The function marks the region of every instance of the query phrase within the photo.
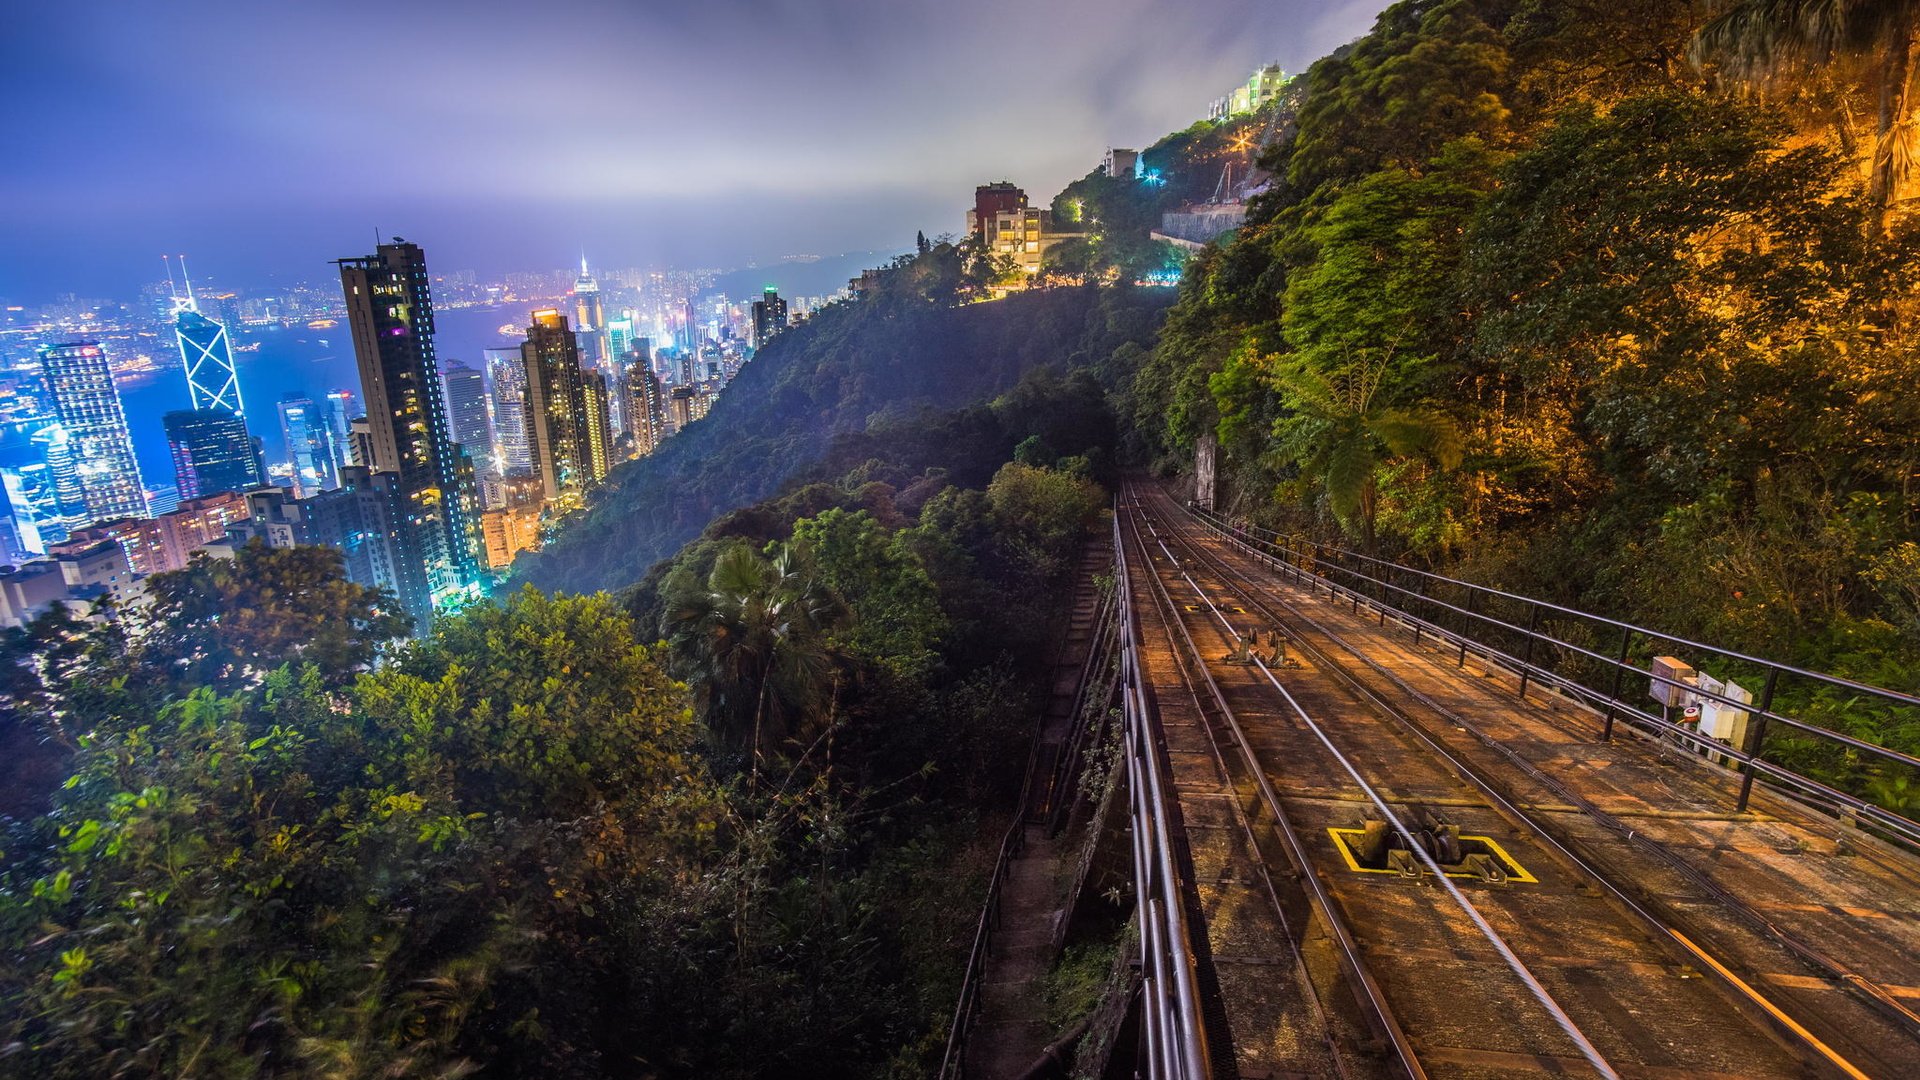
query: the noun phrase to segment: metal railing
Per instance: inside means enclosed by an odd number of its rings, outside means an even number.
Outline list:
[[[1129,797],[1143,999],[1142,1028],[1146,1043],[1147,1075],[1156,1080],[1206,1080],[1211,1070],[1179,866],[1172,838],[1176,827],[1171,818],[1171,789],[1161,751],[1156,712],[1149,705],[1139,659],[1140,641],[1118,513],[1114,521],[1116,591],[1122,670],[1124,756]]]
[[[984,979],[986,962],[994,935],[999,928],[1002,888],[1011,865],[1022,854],[1025,845],[1026,817],[1024,810],[1026,789],[1023,785],[1020,811],[1004,838],[987,889],[987,898],[980,916],[941,1066],[938,1076],[944,1080],[954,1080],[964,1075],[966,1042],[979,1010],[979,991]]]
[[[1093,633],[1071,706],[1068,736],[1057,757],[1040,807],[1035,808],[1034,819],[1047,825],[1048,835],[1055,835],[1065,826],[1074,808],[1077,793],[1074,786],[1092,741],[1098,739],[1100,726],[1089,713],[1096,707],[1103,710],[1110,706],[1110,694],[1103,692],[1097,702],[1091,698],[1096,689],[1110,690],[1110,669],[1107,664],[1112,654],[1117,625],[1113,609],[1115,595],[1105,595],[1100,598],[1096,609]]]
[[[1845,695],[1845,708],[1859,708],[1863,701],[1920,724],[1920,697],[1791,666],[1547,602],[1425,571],[1308,539],[1256,527],[1189,504],[1186,510],[1214,534],[1243,548],[1295,583],[1309,586],[1378,614],[1383,624],[1390,614],[1413,631],[1416,642],[1429,635],[1455,646],[1461,666],[1469,654],[1517,673],[1523,699],[1530,684],[1547,686],[1602,713],[1602,739],[1611,739],[1616,720],[1674,739],[1700,754],[1698,761],[1725,760],[1739,777],[1735,809],[1746,811],[1756,779],[1889,839],[1920,849],[1920,823],[1853,792],[1766,759],[1771,735],[1777,751],[1782,730],[1841,756],[1859,775],[1904,776],[1920,792],[1920,758],[1781,713],[1775,706],[1793,689],[1804,695]],[[1655,713],[1622,696],[1630,685],[1640,686],[1650,702],[1657,688],[1671,688],[1664,696],[1710,703],[1746,717],[1744,735],[1736,746],[1674,721],[1669,705]],[[1761,687],[1757,699],[1748,701],[1655,669],[1653,658],[1667,653],[1712,663]]]
[[[986,899],[977,926],[938,1076],[942,1080],[957,1080],[964,1076],[966,1042],[979,1012],[980,994],[993,937],[999,929],[1003,888],[1011,865],[1024,853],[1027,827],[1037,821],[1031,805],[1039,772],[1042,732],[1036,731],[1028,754],[1021,788],[1015,804],[1015,817],[1004,836],[987,887]],[[1089,648],[1096,651],[1103,640],[1101,622],[1107,603],[1103,600],[1096,604],[1096,622]],[[1076,690],[1075,709],[1085,691],[1086,674],[1095,660],[1091,651],[1083,666],[1081,686]],[[1048,799],[1055,799],[1058,779],[1050,769]],[[1047,820],[1045,815],[1038,816],[1040,823]]]

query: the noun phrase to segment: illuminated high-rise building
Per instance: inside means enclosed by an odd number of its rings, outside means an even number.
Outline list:
[[[44,347],[39,351],[43,377],[54,402],[56,413],[71,440],[72,459],[89,520],[127,516],[145,517],[149,512],[126,417],[105,350],[96,342],[78,342]]]
[[[752,304],[753,347],[757,349],[764,348],[767,343],[788,328],[788,307],[786,301],[779,296],[775,287],[770,285],[764,289],[763,297]]]
[[[393,489],[399,501],[396,578],[402,603],[424,630],[433,609],[457,606],[478,596],[480,573],[475,533],[466,510],[475,501],[463,490],[458,449],[446,420],[434,342],[435,326],[425,255],[418,246],[396,238],[371,256],[338,260],[368,421],[368,449],[374,473],[396,473]]]
[[[522,352],[526,380],[525,413],[530,455],[534,473],[541,478],[544,496],[549,502],[576,498],[604,475],[604,454],[597,471],[593,444],[595,424],[575,333],[570,330],[566,317],[554,309],[535,311]]]
[[[47,553],[50,545],[66,541],[71,531],[89,522],[70,450],[70,439],[63,427],[42,417],[0,425],[0,491],[4,496],[0,519],[0,562],[16,562]]]
[[[591,482],[596,484],[604,480],[617,459],[614,450],[614,433],[610,418],[614,407],[607,378],[599,370],[583,369],[581,373],[585,414],[588,452],[587,456],[588,470]]]
[[[450,429],[454,438],[482,472],[494,469],[492,427],[490,419],[484,372],[456,360],[448,360],[441,373]]]
[[[617,365],[624,365],[635,340],[635,324],[630,312],[609,321],[606,333],[610,359]]]
[[[352,390],[336,389],[326,395],[323,415],[333,453],[336,475],[343,469],[360,463],[354,459],[351,436],[351,423],[364,414]]]
[[[607,343],[604,312],[598,284],[589,273],[586,258],[582,256],[580,277],[576,280],[573,292],[574,306],[574,330],[578,343],[578,350],[582,365],[591,368],[605,368],[611,354]]]
[[[664,441],[666,434],[666,403],[664,387],[658,376],[644,363],[636,363],[628,367],[623,377],[623,411],[628,420],[626,434],[632,443],[634,453],[639,456],[650,454]]]
[[[188,426],[186,444],[176,439],[170,426],[169,437],[181,499],[217,491],[242,490],[265,481],[256,444],[245,422],[244,405],[227,326],[201,312],[190,281],[185,282],[185,294],[173,296],[173,319],[176,342],[188,386],[191,409],[184,414],[200,416]],[[204,479],[215,486],[202,489],[188,486]],[[201,460],[205,476],[196,473],[195,460]],[[223,422],[213,414],[223,414],[230,419]],[[183,472],[182,446],[187,446]]]
[[[487,349],[486,353],[490,380],[495,444],[494,452],[498,474],[505,476],[530,474],[532,470],[525,407],[527,379],[520,349]]]
[[[77,448],[71,436],[62,425],[55,423],[36,432],[32,439],[41,449],[53,495],[46,506],[58,516],[43,518],[43,535],[51,542],[63,541],[71,530],[83,526],[90,520],[78,465]]]
[[[179,498],[186,500],[226,492],[249,490],[265,483],[258,447],[241,417],[221,407],[167,412],[162,419],[174,466]]]
[[[295,498],[307,498],[338,486],[336,460],[325,412],[304,394],[286,394],[278,404],[281,428],[293,470]]]
[[[175,335],[187,380],[192,409],[221,409],[238,416],[244,416],[244,407],[226,327],[200,313],[191,296],[177,301],[179,305],[174,314]]]

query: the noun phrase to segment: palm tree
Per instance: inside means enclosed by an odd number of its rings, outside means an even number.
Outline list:
[[[1839,62],[1863,62],[1871,67],[1878,98],[1876,137],[1872,152],[1870,189],[1876,233],[1882,226],[1887,208],[1911,171],[1917,146],[1910,103],[1913,78],[1916,22],[1920,20],[1920,0],[1739,0],[1695,34],[1692,51],[1695,64],[1717,61],[1728,74],[1751,85],[1765,85],[1790,74],[1811,72]]]
[[[1377,361],[1359,361],[1329,375],[1298,361],[1281,368],[1276,375],[1294,416],[1283,422],[1285,448],[1308,476],[1323,483],[1333,513],[1349,531],[1358,531],[1369,554],[1375,549],[1375,526],[1378,509],[1377,471],[1387,460],[1423,455],[1451,470],[1462,458],[1461,434],[1453,419],[1434,410],[1383,405],[1380,392],[1390,356],[1384,355]]]
[[[756,782],[766,748],[775,746],[820,704],[830,684],[835,664],[826,643],[827,632],[842,613],[837,598],[815,578],[794,549],[782,544],[768,560],[743,543],[724,549],[704,580],[681,570],[667,580],[664,627],[697,692],[708,724],[722,739],[746,746],[752,755],[751,782]]]

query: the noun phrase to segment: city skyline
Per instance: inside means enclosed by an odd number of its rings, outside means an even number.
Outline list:
[[[1138,145],[1204,111],[1202,87],[1226,86],[1257,65],[1276,60],[1291,71],[1364,30],[1381,4],[1231,1],[1216,21],[1152,0],[957,9],[838,0],[820,6],[717,4],[680,12],[563,4],[543,19],[583,28],[573,62],[502,77],[499,48],[526,31],[525,17],[498,5],[413,4],[403,11],[311,13],[202,4],[108,12],[67,5],[22,10],[0,50],[0,114],[41,134],[41,150],[0,177],[0,245],[45,252],[32,263],[0,266],[0,297],[32,302],[63,292],[114,295],[145,279],[157,253],[187,251],[238,280],[308,275],[384,228],[432,243],[439,263],[492,273],[543,262],[542,253],[585,243],[599,264],[730,265],[883,246],[913,233],[957,231],[946,194],[985,173],[1022,177],[1032,190],[1051,192],[1094,165],[1106,145]],[[966,63],[948,81],[928,77],[925,56],[934,51],[991,56],[1022,83],[1020,122],[1011,124]],[[381,148],[387,181],[375,189],[352,182],[345,146],[364,139]],[[526,125],[541,129],[543,154],[517,157],[502,152]],[[1255,39],[1237,29],[1277,7],[1286,32]],[[200,169],[198,155],[210,144],[223,148],[222,170]],[[381,79],[343,79],[337,60],[349,58]],[[782,103],[783,123],[758,124],[769,100]],[[222,55],[221,65],[181,65],[181,55]],[[1024,137],[1026,130],[1075,131],[1071,139]],[[416,104],[402,116],[384,103],[397,94]],[[54,98],[30,90],[53,83],[70,89]],[[121,168],[94,167],[106,148]]]

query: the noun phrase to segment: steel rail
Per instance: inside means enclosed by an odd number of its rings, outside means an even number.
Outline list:
[[[1245,734],[1184,624],[1178,619],[1172,598],[1156,575],[1148,575],[1153,584],[1152,594],[1163,628],[1177,629],[1194,664],[1190,667],[1176,648],[1173,658],[1183,672],[1215,759],[1229,785],[1226,762],[1195,687],[1194,673],[1203,681],[1217,712],[1229,730],[1275,824],[1296,874],[1306,885],[1308,902],[1340,948],[1340,957],[1350,979],[1350,988],[1377,1033],[1392,1044],[1411,1080],[1425,1080],[1427,1074],[1362,955],[1348,925],[1328,896],[1290,819],[1286,815]],[[1233,801],[1235,814],[1261,870],[1270,904],[1286,932],[1288,949],[1302,970],[1306,964],[1267,870],[1257,839],[1237,797]],[[1345,1057],[1335,1043],[1316,989],[1309,978],[1304,980],[1335,1067],[1346,1075]],[[1129,517],[1135,546],[1151,568],[1150,556]],[[1174,644],[1170,630],[1167,643]]]
[[[1205,509],[1187,508],[1188,512],[1218,534],[1260,555],[1379,611],[1388,612],[1463,647],[1469,646],[1515,670],[1522,679],[1551,683],[1604,709],[1608,734],[1616,711],[1624,711],[1633,721],[1699,743],[1706,737],[1638,709],[1619,697],[1619,677],[1629,672],[1650,682],[1685,688],[1689,694],[1748,713],[1753,719],[1746,748],[1715,743],[1713,752],[1740,763],[1744,772],[1738,806],[1744,811],[1755,776],[1759,774],[1855,813],[1912,846],[1920,847],[1920,824],[1858,796],[1765,760],[1761,751],[1769,725],[1776,724],[1920,773],[1920,758],[1773,711],[1771,690],[1780,674],[1812,680],[1870,696],[1895,707],[1920,708],[1919,698],[1707,645],[1573,609],[1383,561],[1301,538],[1302,553],[1290,547],[1296,541],[1257,527],[1231,525]],[[1758,666],[1770,674],[1760,702],[1739,702],[1720,693],[1702,690],[1626,661],[1626,653],[1633,634]],[[1461,617],[1463,626],[1477,623],[1516,634],[1529,643],[1540,642],[1616,671],[1615,688],[1610,694],[1588,687],[1462,631],[1454,631],[1411,612],[1412,601]],[[1539,611],[1551,611],[1623,631],[1621,655],[1610,656],[1537,630]],[[1463,607],[1320,557],[1323,550],[1467,590],[1469,606]],[[1522,626],[1473,609],[1475,595],[1494,596],[1530,605],[1529,626]],[[1379,587],[1379,597],[1331,579],[1323,570]],[[1287,541],[1253,539],[1288,557],[1285,562],[1247,541],[1256,532]],[[1403,604],[1388,604],[1388,592],[1406,598]],[[1294,561],[1303,553],[1313,563],[1309,569]]]
[[[1106,671],[1117,623],[1112,594],[1100,597],[1095,610],[1093,632],[1068,716],[1068,737],[1061,746],[1048,780],[1041,807],[1034,815],[1034,821],[1047,827],[1049,835],[1057,833],[1074,805],[1074,797],[1066,788],[1079,769],[1085,748],[1084,741],[1092,724],[1086,714],[1096,676]]]
[[[1371,783],[1365,779],[1349,759],[1327,735],[1321,725],[1298,702],[1256,654],[1250,658],[1291,709],[1401,838],[1478,930],[1597,1073],[1611,1080],[1618,1080],[1619,1074],[1518,955],[1442,868]],[[1188,574],[1149,522],[1148,526],[1166,556],[1195,595],[1221,625],[1232,645],[1243,645],[1244,639]]]
[[[1155,713],[1150,707],[1139,662],[1140,639],[1117,511],[1113,521],[1123,673],[1124,733],[1134,829],[1136,908],[1140,923],[1143,968],[1148,980],[1143,1028],[1148,1035],[1149,1076],[1171,1080],[1208,1080],[1213,1074],[1199,999],[1190,933],[1169,821],[1170,804],[1165,788]]]
[[[1652,841],[1485,732],[1480,727],[1412,687],[1349,644],[1341,637],[1284,600],[1275,600],[1341,648],[1449,722],[1461,728],[1569,804],[1576,807],[1639,850],[1662,860],[1665,864],[1787,950],[1862,996],[1891,1019],[1920,1035],[1920,1017],[1882,985],[1858,973],[1784,929],[1664,846]],[[1384,709],[1393,709],[1357,684],[1356,688]],[[1302,647],[1322,656],[1317,649],[1301,641]],[[1698,948],[1687,942],[1688,950],[1698,953]],[[1763,1008],[1772,1009],[1771,1003],[1759,1001]]]
[[[1293,537],[1249,523],[1243,527],[1246,531],[1264,533],[1274,541],[1298,539],[1301,543],[1348,558],[1370,563],[1385,569],[1414,575],[1432,581],[1455,585],[1487,595],[1508,599],[1601,624],[1726,658],[1754,664],[1882,698],[1892,703],[1920,708],[1920,697],[1770,660],[1733,650],[1694,641],[1686,638],[1526,596],[1437,574],[1302,537]],[[1194,509],[1194,514],[1221,517],[1217,512]]]
[[[1891,991],[1802,940],[1747,903],[1666,847],[1646,839],[1643,834],[1600,807],[1495,738],[1474,723],[1424,694],[1366,655],[1288,601],[1274,598],[1300,621],[1313,628],[1365,665],[1454,726],[1469,733],[1476,741],[1504,757],[1511,765],[1578,809],[1637,849],[1662,860],[1668,868],[1687,878],[1700,890],[1800,959],[1842,984],[1912,1034],[1920,1034],[1920,1013],[1915,1013]],[[1425,732],[1396,709],[1328,663],[1330,670],[1346,679],[1363,696],[1388,713],[1392,713],[1439,753],[1451,759],[1453,755],[1430,740]],[[1718,963],[1669,926],[1663,926],[1689,951],[1716,968]],[[1773,1004],[1744,989],[1742,993],[1770,1013],[1777,1013]],[[1302,649],[1326,659],[1325,653],[1292,634]],[[1268,606],[1237,588],[1235,592],[1261,609]],[[1241,577],[1216,559],[1215,563],[1228,577]],[[1480,784],[1492,798],[1501,798],[1500,793],[1488,784]],[[1635,909],[1641,906],[1622,896],[1622,900]],[[1558,846],[1551,836],[1541,835]],[[1659,920],[1647,915],[1656,925]]]
[[[1493,808],[1511,823],[1531,833],[1560,860],[1601,888],[1617,903],[1716,974],[1730,989],[1773,1019],[1821,1059],[1855,1080],[1868,1080],[1866,1074],[1696,942],[1637,901],[1600,870],[1565,846],[1545,827],[1403,713],[1344,672],[1321,650],[1287,626],[1288,637],[1381,713],[1393,719],[1490,800]],[[1914,1016],[1880,987],[1845,969],[1837,970],[1817,952],[1785,934],[1744,904],[1659,847],[1650,848],[1633,830],[1503,746],[1465,719],[1409,686],[1283,598],[1271,599],[1447,720],[1505,756],[1524,771],[1616,833],[1629,836],[1640,849],[1658,855],[1708,891],[1757,923],[1780,943],[1869,997],[1869,1004],[1891,1003],[1899,1015]],[[1182,542],[1200,558],[1210,560],[1229,589],[1279,627],[1282,623],[1270,606],[1235,583],[1245,577],[1184,538]]]

